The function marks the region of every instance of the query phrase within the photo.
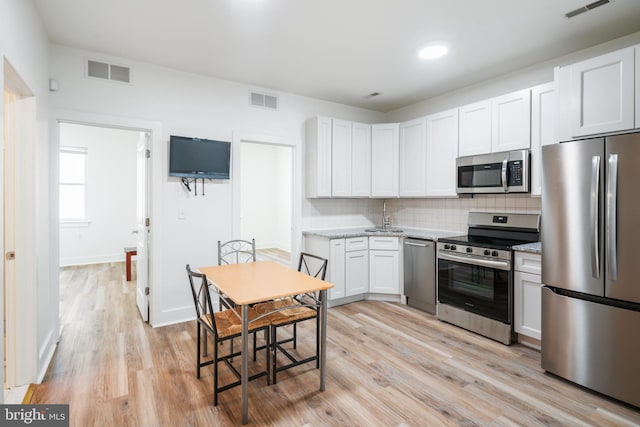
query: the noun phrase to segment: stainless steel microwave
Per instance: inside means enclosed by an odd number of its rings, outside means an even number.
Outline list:
[[[530,150],[520,150],[480,155],[460,157],[456,160],[457,172],[457,194],[480,193],[488,194],[505,193],[530,193]]]

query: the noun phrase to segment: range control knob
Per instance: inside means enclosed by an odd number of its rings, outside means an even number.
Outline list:
[[[491,255],[495,257],[497,257],[499,255],[498,251],[494,250],[495,251],[492,251]]]
[[[455,250],[454,251],[457,249],[457,246],[455,245],[451,245],[451,250]]]
[[[489,256],[490,255],[490,251],[485,249],[483,253],[485,256]]]
[[[466,250],[467,253],[472,253],[473,251],[474,250],[470,247],[467,247]]]
[[[448,244],[445,244],[444,247],[445,250],[448,250],[452,247]]]

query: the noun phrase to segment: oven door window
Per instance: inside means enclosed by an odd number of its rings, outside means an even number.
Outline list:
[[[502,187],[502,163],[490,163],[490,164],[463,166],[458,167],[458,186],[462,188],[489,187]]]
[[[447,260],[438,259],[438,300],[443,303],[449,304],[487,317],[507,323],[511,323],[510,271],[506,271]]]

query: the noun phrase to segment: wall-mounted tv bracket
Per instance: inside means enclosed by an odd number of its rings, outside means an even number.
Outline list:
[[[198,195],[197,190],[197,182],[198,178],[195,178],[191,180],[185,177],[181,178],[182,183],[186,189],[190,192],[191,192],[191,188],[190,184],[193,183],[194,185],[194,195],[196,196]],[[206,195],[205,194],[204,189],[204,178],[201,178],[202,182],[202,196]]]

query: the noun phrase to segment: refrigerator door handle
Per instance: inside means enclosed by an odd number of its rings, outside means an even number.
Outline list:
[[[501,174],[504,192],[508,192],[507,170],[508,164],[508,153],[507,156],[502,162],[502,167]]]
[[[608,161],[607,193],[606,197],[607,203],[606,207],[607,223],[606,228],[607,236],[606,249],[608,264],[609,279],[614,281],[618,279],[617,244],[617,187],[618,165],[618,154],[610,154]]]
[[[600,278],[599,235],[599,200],[600,196],[599,192],[600,184],[600,156],[592,156],[591,175],[590,204],[590,221],[592,237],[591,238],[591,257],[592,277],[597,279]]]

